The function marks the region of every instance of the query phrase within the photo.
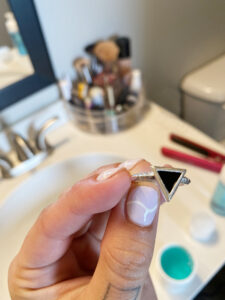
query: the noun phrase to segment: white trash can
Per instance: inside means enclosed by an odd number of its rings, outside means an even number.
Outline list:
[[[185,76],[181,83],[182,97],[182,115],[185,120],[209,135],[218,140],[225,139],[225,55],[224,55]]]

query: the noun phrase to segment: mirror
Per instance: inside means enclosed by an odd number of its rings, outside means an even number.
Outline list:
[[[0,5],[0,89],[4,88],[16,82],[21,80],[30,75],[34,73],[34,69],[27,50],[20,32],[18,24],[14,14],[11,10],[8,4],[7,0],[1,0]]]
[[[48,86],[56,81],[42,32],[33,0],[1,0],[0,3],[0,110],[1,110]]]

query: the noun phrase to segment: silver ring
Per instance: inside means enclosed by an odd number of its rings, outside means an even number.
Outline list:
[[[191,180],[188,178],[184,176],[187,170],[183,169],[171,168],[166,167],[162,167],[152,166],[152,170],[153,171],[149,172],[140,173],[132,175],[132,180],[136,182],[151,182],[155,181],[157,182],[164,197],[166,201],[170,201],[171,200],[180,184],[181,184],[185,185],[190,184]]]

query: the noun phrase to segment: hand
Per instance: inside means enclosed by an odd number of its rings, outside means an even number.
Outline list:
[[[43,211],[27,235],[20,251],[11,264],[9,271],[9,290],[13,300],[39,300],[66,300],[70,299],[87,300],[114,300],[155,299],[155,293],[148,274],[149,266],[152,258],[156,234],[158,215],[158,210],[161,201],[156,186],[152,183],[140,186],[131,182],[131,173],[150,171],[150,164],[143,160],[126,162],[123,168],[118,168],[119,164],[104,166],[77,183],[60,197],[60,199],[45,209]]]

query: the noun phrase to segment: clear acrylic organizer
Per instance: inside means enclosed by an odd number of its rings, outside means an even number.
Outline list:
[[[136,103],[129,107],[126,111],[116,114],[115,114],[114,110],[92,110],[88,109],[80,108],[68,102],[65,102],[66,110],[70,120],[74,123],[75,126],[82,130],[86,132],[92,133],[105,134],[116,133],[129,128],[136,124],[142,119],[149,108],[151,104],[146,100],[143,90],[139,95]]]

